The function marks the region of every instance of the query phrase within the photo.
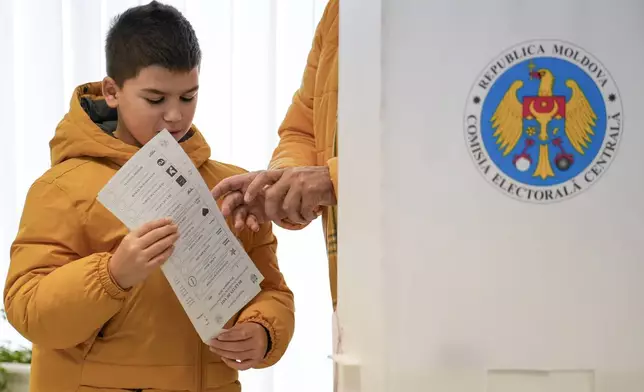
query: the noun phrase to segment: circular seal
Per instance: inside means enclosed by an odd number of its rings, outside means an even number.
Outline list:
[[[473,161],[487,181],[506,195],[519,200],[536,203],[549,203],[564,200],[585,190],[600,179],[615,158],[622,135],[623,114],[619,91],[608,70],[593,56],[583,49],[565,41],[553,40],[538,40],[519,44],[505,51],[492,61],[478,77],[468,97],[464,121],[466,144]]]

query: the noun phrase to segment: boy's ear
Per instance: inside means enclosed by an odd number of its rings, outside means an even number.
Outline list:
[[[105,77],[102,82],[102,92],[106,102],[109,107],[113,108],[117,108],[118,104],[118,100],[119,90],[118,86],[114,80],[109,77]]]

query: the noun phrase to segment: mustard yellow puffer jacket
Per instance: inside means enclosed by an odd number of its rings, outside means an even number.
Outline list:
[[[52,168],[37,180],[29,190],[17,236],[11,248],[11,262],[4,292],[4,302],[8,319],[17,330],[33,343],[31,390],[39,392],[154,391],[199,391],[240,392],[237,372],[228,367],[201,341],[162,272],[158,271],[141,284],[127,291],[121,290],[110,277],[107,266],[111,256],[127,232],[126,227],[96,200],[97,194],[113,175],[138,149],[111,136],[115,123],[115,114],[106,108],[99,82],[78,87],[72,99],[70,111],[60,123],[51,144]],[[239,233],[240,241],[265,277],[260,294],[226,326],[245,321],[259,322],[270,332],[270,349],[261,367],[273,365],[282,357],[292,337],[294,326],[294,309],[293,296],[279,271],[276,256],[276,240],[268,223],[257,234],[247,230]],[[226,177],[244,172],[239,168],[209,160],[210,148],[197,129],[193,127],[191,137],[180,143],[210,188]]]

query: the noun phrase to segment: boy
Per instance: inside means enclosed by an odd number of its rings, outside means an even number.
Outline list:
[[[240,391],[237,370],[273,366],[285,352],[293,334],[294,322],[293,296],[279,271],[276,259],[276,240],[268,223],[257,233],[240,232],[240,241],[265,277],[261,293],[226,326],[228,330],[206,345],[202,343],[159,267],[169,258],[178,235],[176,226],[166,220],[152,221],[129,233],[123,224],[96,200],[97,194],[122,165],[159,131],[167,128],[189,156],[210,188],[223,179],[244,172],[236,167],[209,160],[210,148],[192,122],[196,107],[201,53],[195,33],[187,20],[175,8],[154,2],[130,9],[116,19],[108,34],[106,42],[107,76],[101,83],[90,83],[76,88],[69,113],[62,119],[50,144],[52,167],[32,185],[28,194],[18,234],[11,248],[11,262],[4,295],[7,316],[12,325],[33,343],[31,391],[194,391],[227,392]]]

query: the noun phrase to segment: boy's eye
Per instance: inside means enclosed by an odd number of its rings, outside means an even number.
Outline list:
[[[162,102],[163,102],[164,98],[152,99],[144,98],[151,104],[158,104]]]
[[[195,97],[196,96],[193,96],[189,97],[181,97],[181,100],[185,102],[189,102],[193,100]]]

